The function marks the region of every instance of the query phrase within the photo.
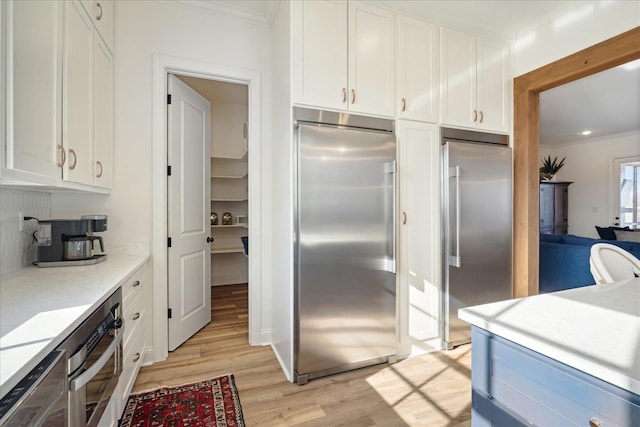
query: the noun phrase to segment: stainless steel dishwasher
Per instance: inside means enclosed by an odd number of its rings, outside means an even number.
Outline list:
[[[67,358],[65,350],[57,350],[52,352],[41,361],[37,366],[0,400],[0,426],[44,426],[49,427],[68,426],[68,396]]]

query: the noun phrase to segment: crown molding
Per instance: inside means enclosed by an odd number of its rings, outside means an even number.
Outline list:
[[[223,15],[233,17],[240,20],[266,27],[270,27],[279,4],[280,0],[261,1],[266,7],[263,13],[253,9],[231,7],[236,2],[224,1],[190,0],[160,0],[161,3],[197,12],[214,16],[218,16]]]

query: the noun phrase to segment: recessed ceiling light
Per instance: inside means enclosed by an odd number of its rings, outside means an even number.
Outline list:
[[[580,133],[580,134],[586,136],[591,134],[593,132],[589,130],[585,130],[581,132]]]

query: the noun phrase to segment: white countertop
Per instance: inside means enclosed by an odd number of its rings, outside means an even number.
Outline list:
[[[77,326],[133,273],[149,259],[149,255],[139,255],[109,254],[108,259],[101,263],[89,266],[78,266],[45,268],[29,267],[0,277],[0,399],[45,356],[59,345]]]
[[[523,298],[459,309],[459,316],[462,320],[598,378],[634,393],[640,395],[640,278],[627,281],[602,285],[597,285]]]

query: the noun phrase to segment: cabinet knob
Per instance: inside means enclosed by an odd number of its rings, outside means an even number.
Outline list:
[[[97,178],[101,178],[101,177],[103,173],[103,167],[101,161],[96,161],[96,166],[99,167],[99,171],[96,175]]]
[[[483,121],[483,113],[481,110],[479,113],[479,123],[482,123]]]
[[[600,420],[594,417],[591,417],[589,421],[589,427],[601,427],[602,424]]]
[[[133,282],[132,286],[135,287],[139,286],[140,285],[140,281],[139,280],[135,280],[137,281]]]
[[[96,16],[96,20],[99,21],[102,19],[103,14],[103,10],[101,5],[98,1],[96,4],[97,12],[98,12]]]
[[[136,354],[134,358],[133,357],[133,362],[137,362],[140,359],[141,355],[139,352],[136,352]]]
[[[476,122],[477,120],[477,110],[473,110],[473,122]]]
[[[406,212],[403,211],[402,214],[402,223],[404,226],[407,222],[407,216]]]
[[[77,164],[77,157],[76,153],[73,149],[69,149],[69,154],[72,155],[73,155],[73,163],[69,165],[69,170],[74,170]]]
[[[356,100],[356,93],[355,89],[352,89],[352,98],[351,103],[354,104]]]
[[[140,318],[140,314],[141,313],[137,312],[132,316],[132,320],[138,320]]]
[[[402,105],[401,110],[402,112],[406,111],[406,100],[404,97],[401,99]]]
[[[342,90],[342,103],[346,103],[347,101],[347,90],[348,89],[344,88]]]

